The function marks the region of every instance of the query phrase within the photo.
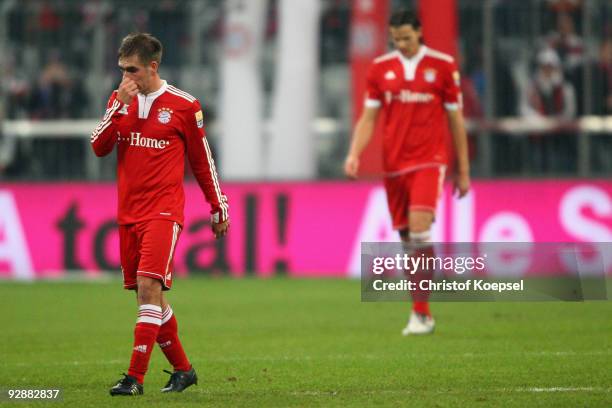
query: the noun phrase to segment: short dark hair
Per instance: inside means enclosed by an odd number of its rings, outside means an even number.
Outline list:
[[[389,26],[394,27],[398,27],[404,25],[412,25],[413,29],[417,30],[421,28],[421,24],[417,16],[412,12],[405,10],[398,10],[393,12],[390,18],[389,22]]]
[[[141,63],[147,64],[154,60],[159,64],[161,61],[163,48],[161,42],[151,34],[147,33],[131,33],[123,39],[118,50],[118,58],[129,57],[133,55],[137,55]]]

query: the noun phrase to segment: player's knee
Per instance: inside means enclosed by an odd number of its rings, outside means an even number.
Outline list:
[[[409,226],[410,236],[417,234],[425,233],[430,231],[433,221],[433,214],[424,212],[417,214],[411,215],[409,219]]]
[[[161,300],[161,282],[155,279],[144,277],[138,276],[137,281],[137,295],[139,304],[160,304]]]

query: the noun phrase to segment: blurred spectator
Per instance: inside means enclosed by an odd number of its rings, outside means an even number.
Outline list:
[[[481,80],[483,76],[481,66],[474,68],[474,75],[469,75],[467,71],[465,58],[463,57],[463,53],[459,53],[458,58],[459,66],[462,73],[461,76],[461,90],[463,98],[463,113],[466,118],[483,118],[483,109],[480,101],[482,97],[476,85],[477,83],[474,79]],[[479,85],[485,85],[483,83]]]
[[[6,137],[3,133],[2,124],[3,124],[4,114],[5,110],[3,105],[0,100],[0,179],[4,173],[6,169],[12,162],[14,158],[15,152],[16,142],[15,138],[10,137]],[[2,95],[1,91],[0,95]]]
[[[548,6],[551,9],[558,12],[572,12],[578,10],[582,7],[583,0],[547,0]]]
[[[62,21],[60,17],[56,11],[53,7],[48,1],[44,1],[41,6],[40,11],[38,17],[38,23],[41,30],[47,33],[57,32],[61,29],[62,25]]]
[[[0,73],[2,77],[2,82],[0,82],[0,94],[5,95],[6,99],[5,116],[8,119],[22,118],[27,116],[28,103],[30,88],[28,78],[17,69],[13,55],[9,52],[5,57],[3,69]]]
[[[332,0],[326,2],[321,17],[321,28],[320,43],[321,60],[324,65],[329,64],[348,63],[348,48],[350,20],[350,8],[347,0]]]
[[[461,74],[461,88],[463,107],[463,114],[466,119],[482,119],[484,115],[481,102],[482,96],[479,94],[474,77],[484,80],[484,75],[482,75],[482,68],[480,64],[474,64],[474,72],[471,76],[467,71],[466,60],[462,51],[458,55],[458,63]],[[476,135],[472,132],[467,132],[468,142],[468,155],[470,162],[473,162],[478,153],[477,148]],[[480,85],[484,86],[484,82]]]
[[[461,81],[461,90],[463,98],[463,108],[464,114],[466,118],[483,118],[483,111],[479,95],[472,79],[470,76],[464,76]]]
[[[612,37],[608,37],[600,44],[598,59],[592,66],[593,82],[595,85],[593,88],[593,114],[600,115],[612,115]],[[610,153],[612,150],[612,135],[608,134],[601,135],[592,135],[592,159],[591,164],[594,171],[607,176],[612,175],[612,161]]]
[[[557,25],[556,30],[549,35],[548,40],[548,45],[556,51],[561,60],[563,68],[566,74],[570,74],[580,67],[584,61],[584,44],[582,38],[576,33],[574,21],[572,15],[565,13],[559,13],[557,16]]]
[[[80,81],[76,78],[71,78],[65,65],[61,61],[57,52],[52,52],[49,57],[49,61],[42,71],[35,87],[32,89],[30,103],[30,113],[32,118],[43,119],[78,118],[82,116],[83,110],[87,103],[87,97]]]
[[[576,113],[576,98],[574,88],[571,83],[565,81],[559,57],[553,49],[543,49],[537,56],[537,66],[534,78],[521,101],[520,112],[522,116],[529,117],[554,117],[562,119],[570,119],[574,117]]]
[[[574,88],[570,83],[564,80],[560,59],[554,50],[548,48],[540,51],[536,57],[537,68],[530,85],[521,99],[520,114],[527,118],[537,119],[546,117],[564,120],[570,120],[576,116],[576,105]],[[533,171],[540,172],[549,172],[560,174],[574,171],[576,167],[576,141],[574,137],[570,137],[567,133],[548,133],[541,135],[534,135],[529,138],[529,164]]]
[[[593,113],[602,115],[605,114],[609,115],[612,114],[612,37],[609,37],[602,42],[599,49],[599,58],[594,67],[593,74],[593,78],[595,86],[593,90],[594,94]]]
[[[163,61],[165,66],[171,66],[175,67],[180,66],[181,53],[184,45],[186,36],[184,32],[186,19],[183,11],[174,0],[164,0],[157,3],[157,7],[149,11],[149,17],[148,28],[146,25],[143,31],[152,31],[163,44],[173,44],[164,49]]]
[[[578,95],[582,95],[584,90],[583,83],[583,70],[585,63],[585,46],[582,38],[576,33],[574,16],[565,12],[557,13],[556,20],[556,30],[549,34],[546,40],[547,46],[555,50],[559,57],[564,74],[566,80],[572,83]],[[582,100],[578,100],[578,111],[582,114]]]
[[[38,12],[36,23],[42,34],[41,39],[43,44],[50,45],[57,44],[60,39],[60,34],[63,27],[63,22],[57,9],[58,5],[48,1],[43,1]]]

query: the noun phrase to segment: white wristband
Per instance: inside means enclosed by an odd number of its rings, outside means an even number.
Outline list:
[[[211,222],[217,224],[221,221],[219,221],[220,217],[220,213],[219,211],[215,212],[217,213],[211,214]]]

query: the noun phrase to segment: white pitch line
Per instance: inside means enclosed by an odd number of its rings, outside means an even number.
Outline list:
[[[0,365],[0,367],[4,366],[23,367],[40,367],[63,366],[68,366],[91,365],[114,365],[116,364],[125,363],[125,360],[116,359],[116,360],[85,361],[64,361],[40,363],[24,362],[20,362],[12,364],[5,363]]]
[[[301,356],[268,356],[246,357],[213,357],[205,361],[222,362],[245,361],[301,361],[334,360],[381,360],[394,358],[396,357],[369,353],[367,354],[333,354],[314,356],[305,355]],[[548,351],[526,352],[507,353],[502,352],[496,353],[466,353],[458,354],[457,357],[480,358],[486,358],[503,355],[506,356],[518,355],[523,356],[564,357],[599,356],[612,355],[612,350],[597,350],[593,351],[586,351],[582,352],[574,351]],[[440,356],[436,353],[418,353],[419,356]]]
[[[346,354],[334,354],[315,356],[306,355],[300,356],[264,356],[242,357],[213,357],[200,359],[204,362],[220,363],[241,362],[251,361],[252,362],[276,362],[291,361],[295,362],[306,361],[345,360],[369,360],[373,361],[382,360],[387,360],[395,357],[384,355],[378,355],[369,353],[360,355]],[[612,355],[612,350],[596,350],[583,352],[571,351],[548,351],[505,353],[464,353],[456,355],[457,357],[468,358],[480,358],[480,359],[503,355],[508,356],[518,355],[522,356],[543,357],[571,357]],[[28,362],[8,363],[0,363],[0,367],[5,366],[28,367],[53,366],[103,365],[113,365],[122,363],[124,360],[113,359],[111,360],[89,361],[63,361],[43,363]],[[420,353],[419,356],[439,356],[439,354],[431,353]]]
[[[531,388],[527,388],[523,390],[526,392],[540,393],[559,392],[608,392],[611,390],[599,387],[549,387],[545,388],[537,387],[533,387]]]
[[[612,388],[594,387],[530,387],[528,388],[519,388],[477,389],[461,390],[463,389],[438,391],[434,390],[427,391],[406,389],[398,390],[382,390],[378,391],[368,390],[359,391],[351,390],[342,390],[336,391],[326,390],[312,390],[294,391],[290,392],[291,395],[300,396],[330,396],[344,393],[349,394],[396,395],[419,394],[426,394],[430,393],[441,394],[466,394],[500,392],[503,393],[537,393],[572,392],[592,392],[596,393],[603,392],[609,393],[612,392]]]
[[[522,352],[518,352],[510,353],[506,352],[488,353],[470,353],[470,352],[461,354],[462,357],[484,357],[505,355],[507,356],[511,355],[532,356],[549,356],[553,357],[576,356],[595,356],[610,355],[612,354],[612,350],[593,350],[591,351],[544,351]]]

